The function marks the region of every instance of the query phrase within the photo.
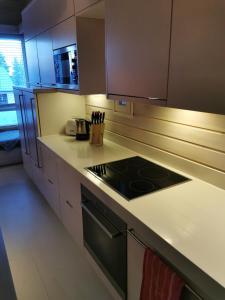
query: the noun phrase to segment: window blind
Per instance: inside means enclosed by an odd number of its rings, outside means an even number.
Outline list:
[[[26,82],[23,54],[23,46],[21,38],[8,38],[0,36],[0,128],[3,127],[13,126],[17,125],[17,120],[15,108],[15,101],[13,93],[13,85],[24,85]]]

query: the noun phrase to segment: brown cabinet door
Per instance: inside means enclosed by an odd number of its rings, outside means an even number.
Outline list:
[[[107,92],[110,94],[115,94],[140,97],[167,98],[167,85],[168,73],[171,12],[172,5],[170,0],[143,0],[139,1],[131,0],[106,0],[106,53],[107,75]]]
[[[43,32],[61,22],[74,15],[74,4],[73,0],[37,0],[31,2],[28,7],[26,7],[22,13],[22,21],[25,39],[26,41]]]
[[[60,48],[68,46],[76,43],[76,27],[75,18],[74,16],[70,18],[61,23],[56,26],[51,30],[53,43],[53,48],[54,50]]]
[[[75,4],[75,10],[76,14],[83,10],[84,10],[90,6],[100,1],[98,0],[74,0]]]
[[[44,0],[46,4],[48,2],[51,9],[52,10],[48,12],[48,17],[52,18],[51,19],[51,26],[54,26],[59,23],[62,22],[75,14],[74,7],[74,1],[72,0],[47,0],[49,1]]]
[[[183,0],[175,0],[173,6],[172,36],[171,45],[171,57],[169,77],[168,102],[168,106],[193,110],[225,114],[225,61],[224,57],[225,51],[225,36],[224,32],[225,24],[225,2],[222,0],[201,0],[197,1],[191,0],[187,1]]]

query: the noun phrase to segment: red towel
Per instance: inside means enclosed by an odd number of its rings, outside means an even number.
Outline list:
[[[155,254],[150,249],[146,249],[145,252],[143,266],[143,276],[141,290],[140,300],[179,300],[181,296],[182,288],[184,287],[184,283],[182,279],[168,266]]]

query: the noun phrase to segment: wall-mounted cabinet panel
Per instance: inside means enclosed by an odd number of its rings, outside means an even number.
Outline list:
[[[37,36],[37,47],[39,63],[41,82],[43,84],[55,84],[55,75],[54,64],[53,55],[52,40],[51,33],[52,32],[48,31],[46,32],[41,34]]]
[[[168,72],[169,54],[171,11],[172,6],[171,1],[159,0],[142,0],[140,3],[134,0],[106,0],[106,51],[107,85],[107,92],[110,94],[115,94],[139,97],[144,97],[161,98],[166,99],[167,95],[167,86]]]
[[[52,34],[53,48],[54,49],[62,48],[63,47],[77,43],[76,42],[76,28],[75,17],[72,17],[68,19],[54,27],[51,31]]]
[[[26,42],[25,43],[26,55],[27,61],[28,75],[29,79],[29,83],[32,84],[37,85],[35,84],[40,84],[40,77],[39,66],[37,48],[37,43],[36,38],[34,38]]]
[[[33,0],[30,4],[22,13],[22,24],[24,32],[25,40],[27,40],[48,29],[65,20],[73,15],[74,15],[74,4],[73,0],[63,0],[65,1],[57,0],[49,0],[47,1],[43,0]]]
[[[100,1],[98,0],[74,0],[75,4],[75,10],[76,14],[83,10],[84,10],[90,6],[97,3],[98,2]]]
[[[77,17],[77,40],[78,52],[79,68],[80,86],[80,90],[81,94],[90,94],[105,93],[105,28],[104,30],[105,25],[104,20],[99,19],[87,18],[83,18]]]
[[[76,10],[76,15],[82,17],[87,18],[104,19],[105,19],[105,0],[102,0],[98,1],[92,1],[94,2],[90,5],[79,11]]]
[[[225,114],[225,61],[224,57],[225,49],[225,37],[224,33],[225,23],[225,2],[221,0],[217,1],[209,0],[190,1],[180,0],[175,0],[173,6],[172,38],[171,45],[171,57],[169,79],[168,102],[168,106],[186,109]]]
[[[81,95],[91,94],[105,93],[105,29],[105,23],[103,19],[75,17],[74,16],[70,18],[54,27],[51,31],[53,44],[53,50],[68,46],[73,44],[77,44],[79,81],[79,91]]]
[[[51,14],[52,8],[51,9],[51,4],[49,1],[41,0],[36,0],[31,2],[29,6],[22,12],[22,23],[24,34],[25,40],[31,39],[31,38],[35,36],[39,33],[47,29],[53,25],[52,23],[53,23]]]
[[[74,1],[72,0],[49,0],[44,2],[49,2],[50,8],[51,6],[51,11],[48,12],[49,16],[51,19],[52,26],[54,26],[59,23],[67,19],[75,14],[74,7]]]

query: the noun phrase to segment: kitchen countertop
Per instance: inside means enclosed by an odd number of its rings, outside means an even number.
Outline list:
[[[51,93],[60,92],[67,93],[76,94],[80,95],[80,92],[77,90],[67,88],[69,89],[67,89],[61,85],[49,85],[51,86],[43,85],[34,85],[26,84],[28,85],[18,86],[14,86],[15,89],[19,89],[20,90],[29,92],[34,93]]]
[[[134,156],[139,154],[108,140],[104,140],[104,147],[99,147],[91,145],[86,141],[75,141],[73,137],[69,137],[60,135],[52,135],[39,138],[41,142],[98,187],[124,209],[134,216],[139,221],[150,229],[190,261],[218,283],[225,288],[225,262],[224,258],[225,248],[225,236],[224,232],[225,224],[225,191],[212,185],[170,167],[169,169],[188,177],[192,180],[128,201],[93,175],[84,169],[85,167]],[[139,155],[146,159],[150,160],[147,156]],[[161,164],[158,161],[152,160],[154,162]],[[164,163],[160,165],[167,167]]]
[[[28,85],[18,86],[14,86],[15,89],[19,89],[20,90],[29,92],[34,93],[52,93],[57,91],[58,90],[54,87],[43,86],[39,85],[41,86],[35,86],[27,84]]]

